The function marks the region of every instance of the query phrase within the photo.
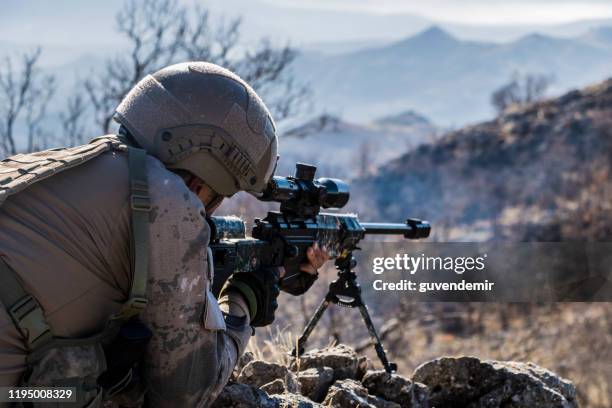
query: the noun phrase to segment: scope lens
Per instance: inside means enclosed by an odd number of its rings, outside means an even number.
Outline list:
[[[294,180],[285,177],[275,176],[273,178],[268,184],[262,195],[259,199],[262,201],[272,201],[283,202],[295,198],[300,192],[300,188]]]
[[[321,178],[316,181],[325,187],[326,193],[321,198],[321,206],[324,208],[341,208],[345,206],[349,200],[350,196],[350,192],[347,184],[341,180],[328,178]]]

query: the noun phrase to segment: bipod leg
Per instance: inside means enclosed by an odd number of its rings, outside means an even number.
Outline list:
[[[387,358],[386,353],[383,347],[379,336],[370,317],[369,313],[365,304],[361,300],[359,307],[360,312],[367,328],[370,336],[375,348],[377,354],[384,367],[385,371],[389,373],[394,373],[397,369],[397,364],[389,362]]]
[[[305,345],[311,333],[318,323],[326,309],[327,309],[330,303],[326,296],[322,301],[313,315],[308,322],[301,335],[297,341],[296,347],[292,350],[291,355],[297,357],[303,354],[305,349]]]

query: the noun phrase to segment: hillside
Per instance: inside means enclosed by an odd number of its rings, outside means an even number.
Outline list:
[[[546,241],[571,240],[609,240],[612,236],[612,79],[594,86],[570,92],[561,97],[507,112],[494,120],[451,132],[434,144],[422,146],[393,161],[364,182],[354,183],[357,190],[352,197],[367,197],[367,201],[358,206],[364,214],[400,221],[407,215],[424,217],[433,222],[436,239],[462,241],[500,239]]]
[[[554,83],[550,94],[556,94],[600,80],[609,75],[609,68],[612,61],[612,43],[606,41],[609,28],[595,29],[577,38],[560,38],[539,34],[530,34],[509,43],[495,43],[462,40],[435,26],[414,36],[392,43],[332,56],[314,53],[306,53],[296,61],[296,74],[312,85],[314,102],[317,109],[341,115],[351,121],[369,121],[378,117],[414,108],[442,126],[460,126],[494,116],[489,99],[493,91],[508,81],[513,72],[553,75]]]

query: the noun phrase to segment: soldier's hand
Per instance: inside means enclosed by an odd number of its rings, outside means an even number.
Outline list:
[[[305,263],[300,266],[300,270],[309,274],[316,275],[319,268],[323,266],[324,263],[330,259],[329,254],[325,246],[319,246],[316,241],[307,251],[307,258],[309,262]]]
[[[284,275],[284,269],[273,267],[264,267],[251,272],[240,272],[232,274],[221,291],[220,298],[226,292],[233,291],[242,295],[248,306],[251,319],[251,325],[255,327],[260,327],[270,325],[274,320],[275,312],[278,307],[277,298],[280,291],[279,284],[281,271]]]

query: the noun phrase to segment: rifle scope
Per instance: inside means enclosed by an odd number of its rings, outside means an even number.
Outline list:
[[[297,162],[295,175],[286,177],[274,176],[269,182],[260,199],[262,201],[273,201],[281,203],[281,212],[295,215],[310,216],[318,214],[320,208],[341,208],[345,206],[350,197],[349,186],[341,180],[330,178],[320,178],[315,180],[316,166]]]

